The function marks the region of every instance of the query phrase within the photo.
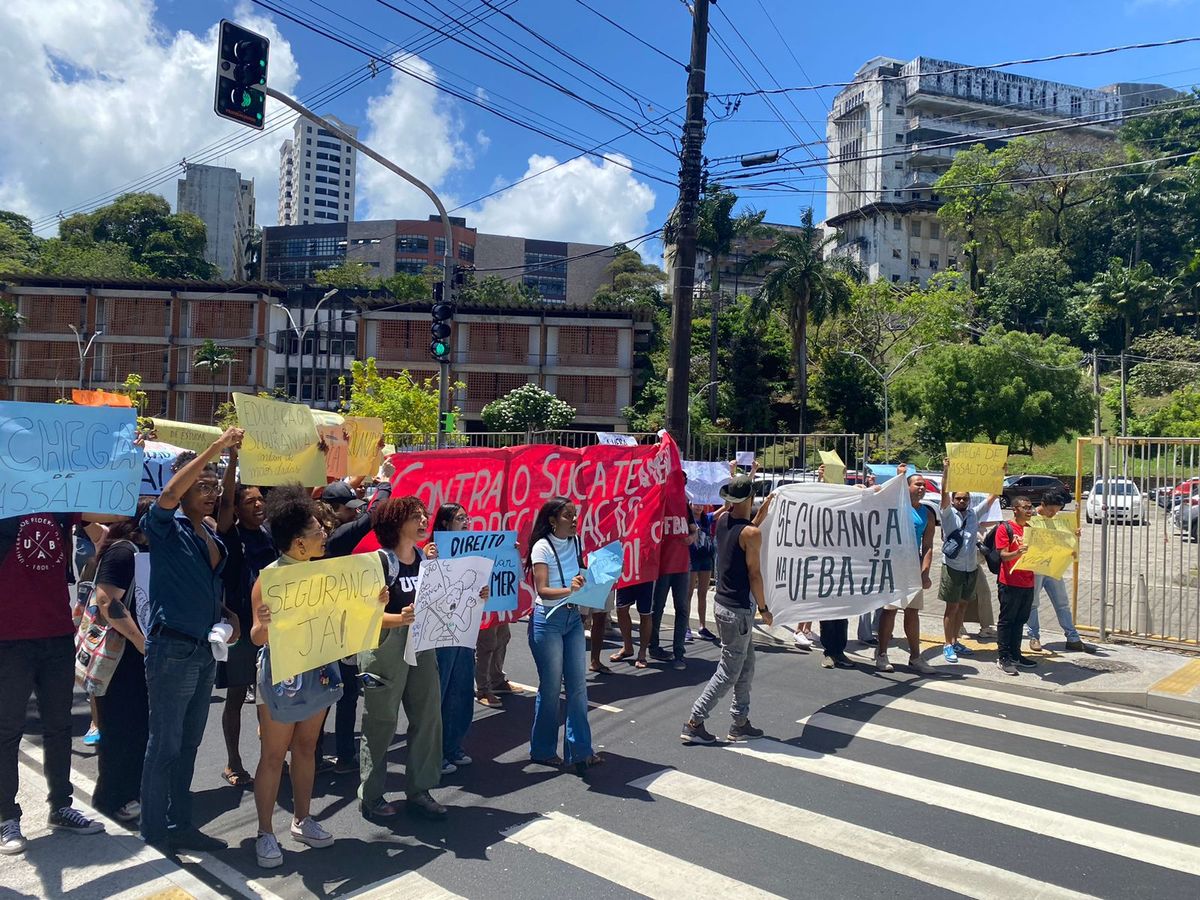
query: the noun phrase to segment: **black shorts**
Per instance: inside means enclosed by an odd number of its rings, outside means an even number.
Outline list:
[[[651,615],[653,610],[654,582],[646,582],[618,589],[617,594],[617,609],[636,606],[639,615]]]

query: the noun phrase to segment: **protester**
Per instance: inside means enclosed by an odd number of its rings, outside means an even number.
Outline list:
[[[689,547],[691,578],[690,590],[695,594],[700,628],[697,633],[703,640],[717,641],[716,636],[708,629],[706,616],[707,600],[714,566],[715,548],[713,535],[714,523],[714,515],[698,504],[692,504],[692,513],[697,528],[696,539]]]
[[[995,548],[999,552],[1001,567],[998,580],[1000,601],[1000,612],[998,626],[998,667],[1008,676],[1018,675],[1017,666],[1028,668],[1036,667],[1037,662],[1021,654],[1022,631],[1029,616],[1034,598],[1034,572],[1014,569],[1018,559],[1027,551],[1023,536],[1033,513],[1031,500],[1019,496],[1012,502],[1013,520],[997,526],[995,537]]]
[[[685,670],[685,641],[690,615],[690,571],[660,575],[654,583],[653,606],[648,655],[656,660],[672,662],[672,669]],[[659,634],[668,592],[671,596],[673,604],[673,623],[672,650],[668,652],[660,646]],[[695,542],[698,530],[689,504],[686,508],[688,534],[687,541],[689,548]]]
[[[981,520],[996,499],[996,495],[989,496],[973,507],[970,492],[951,490],[950,461],[947,457],[944,461],[942,522],[943,540],[942,550],[943,562],[939,585],[939,598],[946,606],[943,621],[944,637],[943,658],[950,663],[957,663],[960,656],[969,657],[975,653],[959,641],[968,602],[975,596],[977,580],[983,577],[979,571],[977,543]]]
[[[279,554],[265,525],[264,498],[261,488],[239,484],[237,480],[238,450],[230,448],[217,519],[217,530],[229,554],[222,574],[226,606],[237,616],[241,633],[248,634],[253,614],[250,598],[252,588],[261,570],[276,560]],[[228,659],[217,664],[216,687],[227,691],[222,716],[222,728],[228,762],[220,775],[233,787],[250,788],[254,780],[246,770],[240,754],[240,740],[242,711],[247,698],[254,691],[257,651],[251,640],[241,640],[229,648]]]
[[[932,513],[921,502],[925,494],[925,479],[919,474],[906,475],[907,466],[898,466],[897,477],[907,477],[911,511],[911,520],[915,536],[922,588],[899,603],[884,606],[880,619],[875,666],[878,672],[890,672],[894,670],[888,658],[887,649],[893,634],[897,611],[904,610],[903,625],[909,652],[908,667],[922,674],[932,674],[936,671],[920,657],[920,611],[923,607],[924,591],[932,586],[929,572],[931,567],[934,524]]]
[[[416,653],[416,667],[404,661],[422,556],[416,545],[428,538],[429,517],[419,499],[409,496],[378,501],[371,509],[371,522],[381,547],[392,552],[397,563],[396,577],[389,579],[389,598],[382,621],[383,630],[378,647],[360,654],[358,666],[364,689],[359,799],[362,816],[372,820],[386,820],[398,815],[398,808],[384,799],[387,751],[395,734],[401,703],[408,719],[406,777],[406,808],[409,813],[431,819],[444,819],[448,811],[429,794],[440,782],[442,751],[441,695],[436,655],[432,649]]]
[[[579,774],[603,762],[603,758],[593,752],[590,725],[587,718],[587,696],[583,626],[576,606],[569,598],[585,584],[582,556],[576,531],[577,510],[572,502],[562,497],[554,497],[544,503],[534,521],[525,563],[532,576],[536,597],[528,631],[530,645],[539,677],[530,749],[531,759],[537,763],[550,766],[574,766]],[[559,728],[559,694],[565,685],[566,719],[562,757],[556,753]]]
[[[829,669],[833,668],[852,669],[857,667],[845,654],[846,647],[848,642],[848,619],[839,619],[835,620],[823,620],[819,622],[820,640],[823,650],[821,664],[823,668]]]
[[[151,496],[139,499],[134,517],[113,524],[97,548],[98,562],[94,578],[96,602],[103,617],[126,641],[121,657],[103,694],[96,697],[97,712],[106,737],[98,746],[98,776],[92,800],[93,808],[126,823],[137,819],[141,813],[140,797],[142,774],[148,738],[149,712],[144,656],[146,651],[145,638],[138,624],[141,604],[147,601],[135,591],[136,555],[148,551],[148,542],[139,525],[154,501]]]
[[[223,605],[222,575],[228,553],[206,518],[213,515],[222,490],[213,462],[223,450],[238,446],[244,432],[230,427],[200,455],[185,451],[173,463],[174,474],[140,524],[150,543],[151,562],[146,667],[150,722],[141,793],[141,834],[146,843],[177,849],[209,851],[226,847],[226,842],[203,834],[193,827],[190,789],[197,753],[205,728],[215,675],[215,660],[209,634],[224,615],[233,629],[227,643],[235,643],[240,637],[238,618]]]
[[[601,657],[604,646],[604,642],[610,623],[610,615],[616,608],[616,591],[612,590],[607,596],[604,608],[598,610],[591,607],[579,607],[579,615],[587,626],[585,635],[590,653],[589,672],[602,674],[611,672],[610,668],[602,663]]]
[[[259,649],[256,680],[261,754],[253,782],[258,823],[255,851],[259,867],[276,868],[283,863],[282,851],[274,833],[273,816],[285,755],[291,753],[289,770],[293,809],[290,833],[293,839],[316,849],[332,846],[334,837],[310,815],[317,743],[327,709],[341,697],[342,687],[337,665],[327,664],[274,684],[271,671],[270,636],[271,610],[263,600],[260,578],[256,577],[250,599],[254,617],[249,639]],[[273,489],[267,500],[265,513],[272,541],[280,556],[263,567],[263,571],[319,559],[324,556],[327,532],[316,516],[316,504],[306,490],[298,485]]]
[[[717,740],[703,725],[718,701],[732,688],[734,693],[731,709],[733,720],[727,736],[732,741],[762,736],[763,731],[753,726],[749,720],[750,694],[754,668],[752,640],[755,607],[766,625],[772,625],[772,615],[766,605],[760,562],[762,532],[749,519],[753,498],[754,481],[752,475],[734,474],[729,483],[721,488],[720,495],[729,505],[728,512],[718,518],[716,526],[717,585],[714,595],[714,615],[721,641],[721,657],[716,671],[695,703],[681,733],[682,742],[710,744]],[[758,512],[764,517],[772,499],[769,495]]]
[[[465,753],[462,744],[473,720],[474,699],[475,651],[470,647],[451,646],[435,648],[441,695],[442,743],[441,774],[446,775],[472,763],[471,757]],[[434,517],[433,532],[468,531],[470,519],[465,509],[457,502],[441,505]],[[427,558],[437,558],[437,545],[431,540],[425,547]],[[481,596],[486,600],[489,588],[485,587]]]
[[[617,589],[616,603],[618,623],[623,643],[622,649],[610,655],[610,661],[616,663],[626,660],[634,656],[632,636],[632,618],[631,609],[636,609],[639,615],[639,643],[637,657],[633,664],[636,669],[645,669],[648,665],[647,657],[648,641],[652,629],[655,582],[649,581]]]
[[[0,679],[0,817],[0,853],[13,856],[27,848],[21,829],[22,810],[17,802],[19,745],[26,725],[29,699],[36,692],[42,736],[43,771],[48,788],[50,828],[88,834],[103,831],[103,825],[82,815],[71,806],[71,712],[74,684],[74,633],[69,586],[71,571],[70,553],[72,528],[81,521],[80,515],[39,513],[0,519]],[[104,530],[92,527],[92,540],[100,540]],[[36,547],[37,553],[23,552],[23,547]]]
[[[77,525],[74,529],[74,559],[75,583],[83,595],[77,595],[76,600],[78,605],[86,601],[86,588],[93,580],[97,565],[97,545],[98,541],[94,542],[83,527]],[[90,725],[82,740],[85,746],[97,746],[101,738],[96,696],[89,694],[88,698],[91,715]]]
[[[1096,653],[1096,648],[1082,641],[1074,623],[1064,580],[1040,574],[1035,574],[1033,590],[1034,594],[1027,623],[1030,650],[1036,652],[1041,651],[1038,600],[1044,587],[1049,597],[1066,640],[1065,649],[1074,652]],[[1045,493],[1037,511],[1038,515],[1031,519],[1030,526],[1072,533],[1077,539],[1080,535],[1080,530],[1057,516],[1064,506],[1070,502],[1070,495],[1062,490]]]

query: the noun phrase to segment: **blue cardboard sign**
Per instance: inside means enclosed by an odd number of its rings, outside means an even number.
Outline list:
[[[570,602],[596,609],[603,609],[610,594],[621,576],[623,567],[623,551],[620,541],[614,541],[609,544],[592,552],[588,556],[585,582],[582,588],[567,598]]]
[[[136,507],[143,470],[143,450],[136,445],[136,411],[131,408],[87,407],[78,405],[0,401],[0,518],[43,512],[86,512],[117,515],[132,515]]]
[[[518,604],[521,576],[521,563],[517,547],[517,531],[442,531],[433,535],[439,558],[450,559],[466,556],[479,556],[492,560],[493,565],[490,583],[490,595],[484,608],[484,612],[499,612],[516,610]]]

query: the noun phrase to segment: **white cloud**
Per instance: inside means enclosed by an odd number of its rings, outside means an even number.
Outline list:
[[[600,161],[584,157],[561,164],[553,156],[531,155],[524,177],[538,176],[488,200],[467,213],[470,222],[482,231],[545,239],[605,244],[628,240],[649,230],[648,216],[655,204],[655,194],[649,186],[635,178],[634,174],[614,160],[628,164],[629,160],[614,154]]]
[[[247,136],[252,133],[216,116],[212,110],[217,25],[200,37],[187,31],[165,32],[156,22],[153,0],[8,0],[0,6],[0,68],[5,74],[5,127],[0,130],[0,208],[15,209],[35,219],[77,205],[187,157],[198,162],[198,151],[230,135]],[[244,177],[255,179],[260,220],[274,222],[278,175],[278,147],[288,132],[281,131],[209,162],[238,168]],[[271,37],[271,85],[291,93],[300,77],[290,46],[271,22],[246,7],[235,13],[239,22]],[[167,182],[147,189],[162,193],[174,205],[176,170]],[[268,101],[268,123],[285,112],[278,105]]]

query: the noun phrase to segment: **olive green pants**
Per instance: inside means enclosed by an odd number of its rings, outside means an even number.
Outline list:
[[[410,628],[405,626],[385,630],[377,649],[359,654],[359,673],[368,673],[382,683],[375,686],[363,685],[363,708],[359,799],[371,805],[383,799],[387,770],[387,751],[396,733],[400,706],[404,708],[408,723],[407,740],[406,795],[411,797],[440,784],[442,756],[442,731],[440,685],[435,651],[431,649],[417,653],[417,667],[409,666],[403,659]]]

